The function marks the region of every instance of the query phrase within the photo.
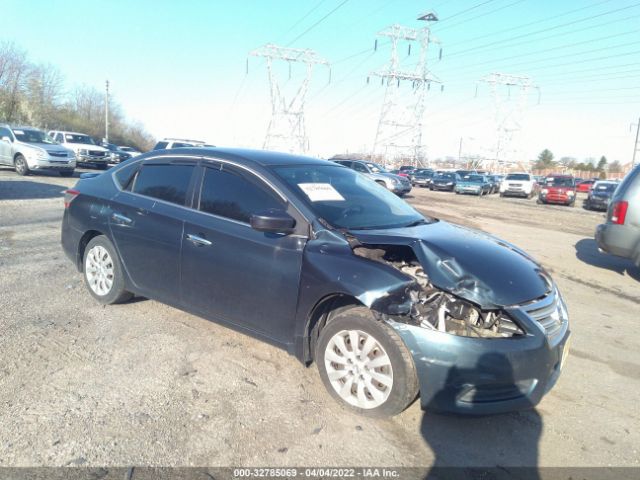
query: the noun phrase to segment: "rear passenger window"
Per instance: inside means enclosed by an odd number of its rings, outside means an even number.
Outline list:
[[[187,192],[193,170],[193,165],[144,165],[136,177],[132,192],[181,205],[185,204]]]
[[[164,141],[160,141],[155,145],[154,150],[163,149],[167,148],[168,142]]]
[[[230,172],[207,168],[205,172],[200,199],[200,210],[209,213],[246,223],[249,223],[252,214],[272,208],[283,208],[282,203],[271,193],[240,175]]]
[[[139,166],[138,162],[126,165],[120,168],[114,173],[114,177],[121,188],[125,190],[130,190],[131,182],[133,176],[136,172]]]

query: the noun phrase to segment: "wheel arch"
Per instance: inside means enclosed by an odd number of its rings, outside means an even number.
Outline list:
[[[81,273],[83,270],[83,260],[86,247],[91,240],[96,237],[102,235],[106,235],[102,232],[97,230],[87,230],[83,235],[78,243],[78,246],[76,256],[76,266]]]
[[[333,316],[347,309],[355,307],[367,307],[355,297],[341,293],[334,293],[325,296],[316,303],[308,316],[303,339],[304,343],[303,357],[303,361],[306,365],[310,365],[314,360],[315,347],[321,330]]]

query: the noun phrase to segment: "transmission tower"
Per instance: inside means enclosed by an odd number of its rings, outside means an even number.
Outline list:
[[[312,77],[314,65],[324,65],[329,67],[329,63],[315,52],[309,49],[297,49],[281,47],[272,44],[268,44],[249,53],[252,56],[265,57],[270,85],[270,94],[272,106],[271,115],[263,148],[269,150],[277,150],[295,153],[306,153],[309,147],[309,143],[305,127],[304,109],[307,90]],[[288,63],[289,80],[291,79],[292,63],[303,63],[306,67],[306,73],[292,98],[287,102],[282,91],[278,77],[274,69],[273,61],[283,61]]]
[[[370,74],[381,78],[382,84],[386,86],[384,99],[380,115],[374,143],[374,154],[383,155],[385,163],[396,163],[400,161],[417,166],[425,162],[425,153],[422,141],[423,119],[425,108],[426,93],[430,88],[432,82],[441,83],[427,68],[427,56],[430,43],[441,43],[432,35],[429,27],[415,28],[395,24],[377,33],[378,36],[388,38],[391,43],[391,57],[387,66]],[[402,41],[407,43],[407,56],[411,56],[411,49],[414,42],[419,45],[418,61],[413,68],[402,68],[398,50]],[[431,22],[439,20],[434,13],[430,12],[417,19]],[[410,87],[409,95],[401,96],[403,87]]]
[[[539,98],[540,90],[533,82],[530,77],[499,73],[492,73],[480,79],[480,82],[489,84],[494,104],[496,137],[493,162],[485,168],[495,169],[503,163],[517,163],[523,159],[517,157],[521,152],[518,144],[514,139],[522,129],[522,120],[531,89],[537,89]]]

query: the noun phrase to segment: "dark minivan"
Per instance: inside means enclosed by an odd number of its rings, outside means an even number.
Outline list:
[[[333,162],[272,152],[201,148],[148,152],[101,174],[87,174],[66,194],[62,231],[62,248],[83,275],[90,294],[103,305],[124,302],[136,295],[154,299],[242,331],[285,349],[305,364],[316,363],[326,388],[340,403],[360,413],[381,416],[397,414],[420,396],[423,408],[466,413],[495,413],[535,406],[556,382],[568,350],[569,326],[565,303],[552,279],[539,264],[518,248],[486,234],[425,216],[369,178]]]

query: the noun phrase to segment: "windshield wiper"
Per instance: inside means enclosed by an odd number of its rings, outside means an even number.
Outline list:
[[[404,228],[414,227],[417,226],[430,223],[425,219],[423,218],[410,223],[404,226]]]

